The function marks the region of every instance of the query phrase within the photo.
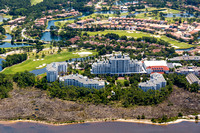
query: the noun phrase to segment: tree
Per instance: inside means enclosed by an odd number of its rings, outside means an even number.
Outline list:
[[[178,117],[183,117],[183,114],[182,113],[178,113]]]
[[[129,86],[130,82],[127,80],[124,81],[124,86],[127,86],[125,87]]]
[[[141,118],[141,119],[145,119],[145,115],[143,114]]]

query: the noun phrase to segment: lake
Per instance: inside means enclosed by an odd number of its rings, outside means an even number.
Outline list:
[[[19,122],[18,123],[5,125],[0,124],[0,129],[1,133],[199,133],[200,131],[200,123],[188,122],[182,122],[177,124],[173,124],[165,126],[161,126],[148,124],[144,124],[120,122],[112,122],[92,123],[78,124],[59,126],[53,126],[35,123]]]

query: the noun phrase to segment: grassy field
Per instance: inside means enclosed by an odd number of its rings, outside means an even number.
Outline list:
[[[31,0],[31,5],[35,5],[43,1],[44,0]]]
[[[176,10],[168,8],[161,8],[149,7],[149,8],[142,9],[138,9],[135,11],[146,11],[146,9],[147,9],[148,13],[149,12],[157,10],[163,10],[159,12],[168,13],[180,13],[181,11],[180,10]]]
[[[7,31],[5,32],[10,34],[11,33],[11,29],[10,25],[4,25],[3,28]]]
[[[46,56],[43,58],[45,60],[38,60],[34,61],[35,58],[33,56],[31,57],[27,60],[22,63],[9,67],[3,70],[2,73],[7,74],[13,74],[17,72],[22,72],[26,70],[29,71],[37,69],[35,68],[37,67],[44,64],[48,64],[54,62],[58,62],[65,61],[72,58],[77,58],[81,57],[80,55],[76,54],[73,53],[80,52],[89,52],[93,53],[88,56],[93,55],[95,55],[97,52],[89,50],[80,50],[82,51],[78,51],[70,52],[64,51],[59,54],[55,54]],[[86,55],[83,57],[87,56],[89,55]]]
[[[179,10],[171,9],[167,8],[166,10],[160,12],[167,13],[174,13],[174,14],[182,12]]]
[[[65,21],[61,21],[55,22],[55,26],[63,27],[67,22],[69,24],[74,23],[74,20],[67,20]]]
[[[146,11],[146,10],[150,11],[159,10],[164,10],[168,8],[161,8],[149,7],[150,8],[140,9],[136,9],[136,11]]]
[[[176,40],[169,38],[165,36],[161,36],[157,35],[157,36],[152,34],[138,31],[133,31],[129,32],[120,30],[104,30],[106,31],[92,32],[86,32],[90,35],[94,35],[93,36],[97,34],[101,35],[102,34],[113,33],[118,34],[120,36],[125,35],[129,37],[132,37],[137,38],[145,36],[150,37],[156,37],[164,40],[168,42],[174,46],[176,46],[178,48],[189,48],[194,46],[187,43],[181,42],[180,42]]]

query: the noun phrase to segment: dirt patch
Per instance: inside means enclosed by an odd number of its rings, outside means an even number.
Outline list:
[[[82,104],[74,102],[61,100],[56,98],[53,99],[48,96],[45,91],[38,90],[33,88],[22,89],[16,88],[10,93],[11,97],[1,100],[0,101],[0,119],[4,120],[17,119],[33,119],[46,121],[57,122],[75,121],[85,120],[108,119],[131,118],[135,118],[139,115],[143,114],[148,118],[155,118],[162,117],[163,114],[170,116],[177,116],[178,113],[181,112],[185,115],[196,113],[200,113],[200,94],[191,93],[178,88],[174,89],[173,93],[169,97],[167,100],[160,104],[155,106],[140,106],[132,108],[125,109],[120,107],[116,108],[112,106],[106,105],[97,105],[99,106],[88,104]]]

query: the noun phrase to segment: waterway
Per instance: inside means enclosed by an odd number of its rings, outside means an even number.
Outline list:
[[[194,49],[192,46],[191,48],[183,49],[177,49],[174,51],[186,51],[186,52]]]
[[[124,122],[111,122],[93,123],[77,124],[71,125],[57,126],[53,126],[35,123],[28,123],[18,122],[20,123],[4,125],[0,124],[0,129],[1,133],[199,133],[200,131],[200,123],[188,122],[182,122],[177,124],[173,124],[165,126],[161,126],[148,124],[128,123]]]
[[[0,71],[2,71],[2,67],[1,64],[2,66],[2,61],[6,61],[4,59],[0,58]]]
[[[0,16],[0,22],[3,22],[3,20],[7,20],[9,18],[6,18],[1,15]]]
[[[18,43],[12,44],[9,42],[1,42],[0,44],[0,48],[4,48],[13,47],[17,47],[30,46],[30,44],[22,43]]]
[[[174,13],[170,13],[163,16],[166,17],[175,17],[173,16],[177,17],[190,18],[195,16],[193,14],[185,13],[181,13],[183,14],[179,13],[173,14]]]

